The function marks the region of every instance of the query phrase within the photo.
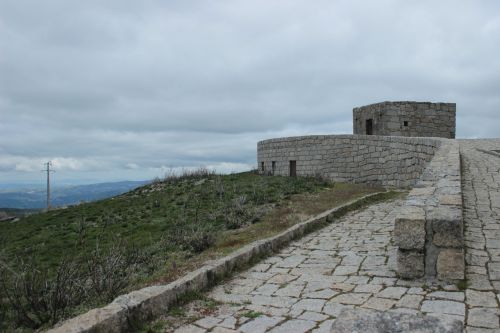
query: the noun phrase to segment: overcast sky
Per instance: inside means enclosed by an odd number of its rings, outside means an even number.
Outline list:
[[[170,168],[205,166],[226,172],[250,169],[256,164],[256,141],[278,136],[352,133],[352,107],[388,100],[410,100],[457,103],[457,137],[500,137],[500,1],[421,1],[249,0],[192,1],[70,0],[0,0],[0,183],[25,182],[43,182],[42,163],[52,159],[56,171],[54,182],[87,182],[146,179],[161,176]]]

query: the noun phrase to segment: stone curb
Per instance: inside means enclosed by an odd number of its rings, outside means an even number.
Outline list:
[[[293,240],[302,236],[332,221],[336,218],[350,211],[360,207],[369,200],[382,199],[387,192],[376,192],[348,202],[342,205],[319,214],[306,221],[295,225],[277,235],[251,243],[222,258],[208,262],[207,264],[175,281],[166,285],[151,286],[119,296],[111,303],[101,308],[93,309],[83,314],[65,321],[59,326],[48,330],[47,333],[77,333],[126,332],[138,327],[137,323],[156,317],[166,312],[168,308],[177,302],[180,296],[188,292],[199,291],[214,285],[223,278],[229,275],[237,269],[243,268],[253,261],[268,255],[276,251]]]

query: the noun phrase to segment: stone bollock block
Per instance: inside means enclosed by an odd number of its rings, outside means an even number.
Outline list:
[[[438,279],[447,281],[452,280],[460,280],[464,279],[464,272],[465,268],[464,259],[464,254],[462,249],[442,249],[438,255],[436,266]]]
[[[409,250],[423,250],[425,243],[426,232],[425,229],[425,213],[422,208],[413,206],[403,206],[395,220],[394,235],[395,243],[400,249]]]
[[[433,244],[439,247],[452,248],[462,248],[464,244],[463,235],[463,228],[462,213],[459,207],[441,205],[437,208],[428,214],[427,219],[432,226],[433,234]]]
[[[422,252],[411,250],[407,251],[399,249],[397,253],[397,271],[400,277],[407,279],[419,278],[423,276],[425,272],[424,259],[424,253]]]

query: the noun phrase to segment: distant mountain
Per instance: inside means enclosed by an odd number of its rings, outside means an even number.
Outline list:
[[[150,181],[123,181],[121,182],[116,182],[82,185],[59,187],[54,188],[51,192],[51,203],[53,207],[77,204],[83,201],[88,202],[107,198],[121,194],[148,183]],[[46,208],[46,193],[44,189],[36,188],[27,188],[24,186],[21,188],[6,190],[0,190],[0,208],[35,209]]]

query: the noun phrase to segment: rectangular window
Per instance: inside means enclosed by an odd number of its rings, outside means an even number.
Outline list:
[[[294,160],[292,161],[290,161],[289,169],[289,173],[290,177],[296,177],[296,161]]]
[[[272,174],[274,175],[276,168],[276,162],[274,161],[272,161]]]
[[[265,167],[264,162],[261,162],[261,171],[264,172],[265,171]]]
[[[404,126],[407,127],[408,127],[408,121],[404,121]]]

